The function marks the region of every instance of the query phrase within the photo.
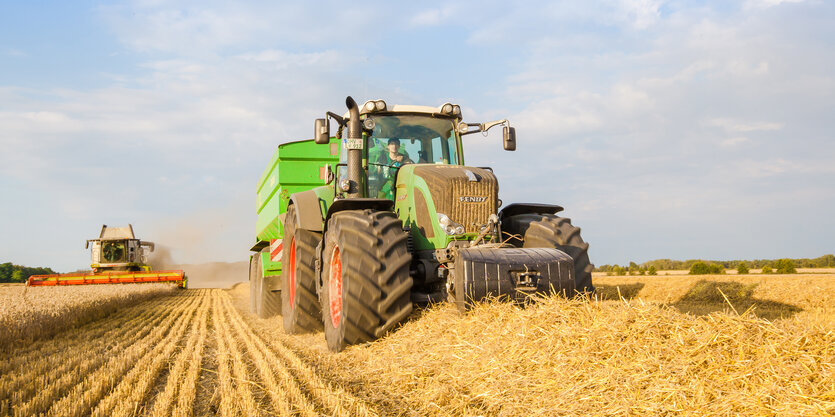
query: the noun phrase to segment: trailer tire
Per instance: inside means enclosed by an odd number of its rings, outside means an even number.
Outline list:
[[[260,256],[260,252],[252,255],[250,259],[249,272],[249,279],[250,301],[249,307],[250,313],[256,314],[256,306],[258,291],[258,286],[260,283],[260,276],[256,275],[256,271],[258,259]]]
[[[322,329],[319,301],[316,294],[315,259],[315,249],[321,238],[321,234],[307,230],[296,228],[296,210],[295,205],[290,205],[286,214],[284,240],[284,248],[282,254],[282,278],[281,307],[285,332],[289,334],[297,334],[317,331]]]
[[[592,273],[594,266],[590,263],[588,252],[589,244],[583,241],[580,235],[581,229],[572,225],[569,218],[561,217],[551,214],[522,214],[508,217],[502,221],[503,236],[512,246],[528,248],[556,248],[568,254],[574,260],[574,272],[576,291],[581,292],[593,292]]]
[[[269,318],[281,313],[281,299],[280,295],[270,290],[263,275],[263,267],[261,254],[255,256],[257,259],[256,263],[255,278],[257,285],[257,290],[255,298],[255,312],[258,317],[264,319]],[[268,247],[262,250],[262,253],[271,249]]]
[[[322,262],[322,313],[327,343],[330,350],[337,352],[349,345],[371,341],[379,338],[409,317],[413,308],[410,298],[413,281],[409,274],[411,258],[407,245],[407,235],[402,229],[402,222],[391,212],[366,209],[340,211],[330,218],[325,236],[325,247]]]

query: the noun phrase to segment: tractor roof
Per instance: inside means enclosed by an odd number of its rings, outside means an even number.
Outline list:
[[[436,107],[431,106],[409,105],[396,104],[392,105],[386,105],[385,110],[381,113],[420,113],[434,115],[443,115],[442,110],[443,104]],[[360,108],[360,114],[364,114],[377,113],[377,111],[368,111],[363,104]],[[349,119],[350,112],[345,112],[343,116],[345,119]],[[372,101],[382,101],[380,100],[369,100]]]

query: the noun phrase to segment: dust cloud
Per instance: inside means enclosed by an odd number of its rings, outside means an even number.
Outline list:
[[[250,251],[253,237],[251,219],[243,214],[253,212],[248,195],[230,196],[230,203],[225,206],[207,208],[184,216],[174,216],[157,220],[147,228],[147,238],[155,243],[155,250],[149,255],[149,262],[154,270],[182,269],[186,272],[189,288],[228,288],[236,283],[248,281]]]
[[[188,280],[188,288],[229,288],[238,283],[248,281],[249,261],[229,262],[210,262],[191,264],[181,264],[176,262],[173,257],[171,248],[157,244],[154,251],[149,255],[149,262],[154,270],[183,270]]]
[[[239,262],[217,262],[197,264],[190,264],[176,265],[177,269],[183,269],[187,277],[189,288],[229,288],[238,283],[248,281],[249,262],[244,261]]]
[[[166,246],[158,244],[155,244],[154,251],[149,254],[148,261],[149,263],[154,270],[177,269],[172,267],[175,263],[171,254],[171,249]]]

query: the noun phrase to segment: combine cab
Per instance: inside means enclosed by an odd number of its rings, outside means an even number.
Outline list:
[[[30,276],[27,285],[32,286],[48,286],[125,283],[166,282],[177,283],[180,288],[187,288],[187,280],[182,270],[152,271],[148,263],[148,254],[154,250],[154,244],[136,239],[131,225],[124,227],[110,227],[103,225],[98,239],[91,239],[86,241],[86,248],[92,247],[91,254],[91,264],[92,272],[87,272],[51,275],[36,275]]]

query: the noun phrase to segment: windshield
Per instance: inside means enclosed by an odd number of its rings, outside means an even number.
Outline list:
[[[371,135],[367,137],[369,173],[369,197],[394,199],[394,182],[397,169],[402,165],[416,163],[445,164],[459,164],[456,145],[453,120],[422,115],[385,115],[381,116],[368,116],[376,123]]]
[[[125,252],[125,246],[124,242],[119,241],[111,242],[105,242],[102,247],[102,251],[103,257],[107,262],[116,262],[123,261]]]
[[[390,116],[374,116],[368,117],[375,121],[375,126],[367,144],[369,162],[387,165],[391,165],[392,161],[398,159],[397,153],[401,154],[414,163],[457,164],[458,160],[455,143],[454,124],[453,120],[420,115],[406,115]],[[400,145],[396,148],[388,145]]]

